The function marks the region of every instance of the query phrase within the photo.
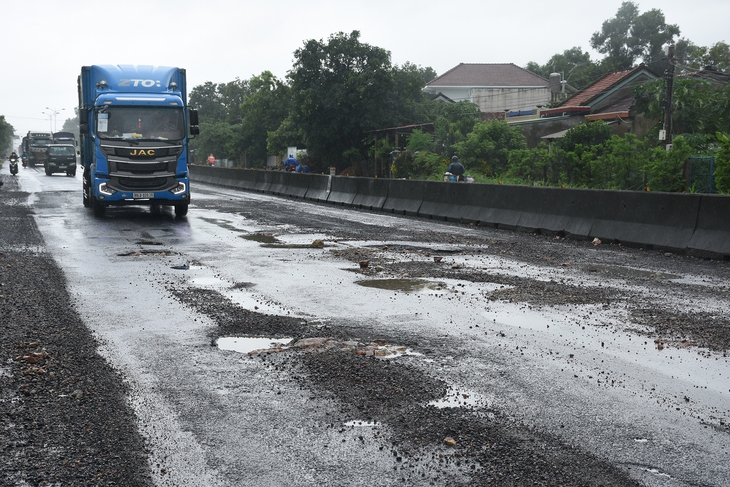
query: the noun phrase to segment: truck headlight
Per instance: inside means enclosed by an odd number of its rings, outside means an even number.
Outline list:
[[[109,188],[107,183],[105,182],[99,184],[99,192],[104,195],[110,196],[117,192],[116,191],[115,189]]]
[[[182,182],[178,182],[177,186],[170,190],[173,194],[178,195],[186,192],[186,187],[187,189],[186,183]]]

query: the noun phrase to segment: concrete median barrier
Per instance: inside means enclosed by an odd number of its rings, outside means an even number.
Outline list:
[[[724,195],[701,195],[696,227],[687,249],[694,253],[705,253],[718,254],[724,256],[730,256],[730,196]]]
[[[291,177],[287,178],[287,185],[285,193],[286,195],[297,198],[304,198],[308,189],[309,185],[310,179],[307,174],[288,173]]]
[[[418,210],[418,216],[449,221],[461,221],[462,216],[465,212],[465,206],[469,205],[467,197],[468,190],[467,186],[472,186],[462,183],[455,183],[431,181],[424,182],[423,200]]]
[[[271,175],[270,180],[269,191],[274,194],[278,195],[282,195],[286,194],[286,190],[288,183],[288,178],[292,176],[292,174],[281,171],[266,171]]]
[[[309,179],[309,182],[305,198],[311,200],[322,202],[326,202],[329,194],[331,176],[326,175],[304,174],[300,174],[298,175]]]
[[[373,210],[378,210],[382,209],[383,205],[387,198],[389,189],[389,180],[377,178],[356,178],[356,192],[355,197],[352,202],[352,205],[361,208]]]
[[[383,211],[413,216],[417,215],[422,202],[425,189],[425,181],[401,180],[393,179],[389,181],[388,195],[382,206]]]
[[[521,190],[514,186],[516,192],[514,199],[519,200],[521,213],[517,223],[518,228],[549,234],[565,233],[568,228],[576,225],[577,221],[571,225],[571,215],[575,213],[575,193],[559,188],[525,187]],[[591,224],[587,224],[585,228],[586,236]],[[577,231],[574,227],[571,233]]]
[[[408,215],[548,233],[561,233],[574,238],[600,238],[603,242],[730,256],[730,196],[554,188],[484,184],[446,183],[442,182],[343,177],[309,174],[290,174],[277,171],[245,170],[191,166],[189,170],[192,181],[265,192]]]
[[[347,205],[351,205],[356,195],[357,189],[357,180],[361,178],[338,176],[333,176],[330,191],[327,201],[331,203]]]
[[[237,187],[241,189],[248,190],[255,190],[256,174],[259,170],[245,169],[240,170],[241,176],[240,182]]]
[[[596,191],[598,204],[593,205],[590,212],[593,220],[589,236],[605,240],[637,245],[677,249],[686,249],[691,241],[696,223],[700,202],[700,194],[655,193],[626,191]]]

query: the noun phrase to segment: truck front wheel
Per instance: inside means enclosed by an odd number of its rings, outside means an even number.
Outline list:
[[[101,218],[105,216],[106,205],[99,200],[98,198],[94,197],[92,197],[92,205],[93,213],[95,217]]]
[[[188,211],[189,204],[185,203],[186,204],[181,204],[175,205],[175,215],[178,217],[182,217],[187,215]]]

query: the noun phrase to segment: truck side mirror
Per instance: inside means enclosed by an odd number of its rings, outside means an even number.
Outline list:
[[[198,113],[197,109],[189,109],[188,113],[189,115],[190,135],[197,136],[200,132],[199,125]]]
[[[85,109],[81,109],[79,112],[79,130],[81,134],[89,134],[89,112]]]

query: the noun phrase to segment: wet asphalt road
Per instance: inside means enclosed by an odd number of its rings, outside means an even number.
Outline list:
[[[727,329],[730,270],[728,264],[657,252],[578,242],[352,210],[196,185],[188,218],[175,219],[171,211],[130,207],[110,210],[102,221],[81,206],[80,177],[46,176],[39,170],[23,170],[20,181],[48,250],[64,273],[74,307],[99,344],[101,355],[119,372],[130,387],[130,402],[147,449],[155,485],[484,485],[488,477],[497,485],[523,485],[514,475],[503,482],[486,474],[488,441],[474,445],[482,437],[461,429],[411,436],[422,424],[393,414],[421,402],[413,417],[428,422],[491,424],[527,449],[558,453],[596,467],[574,485],[726,485],[730,474],[730,367],[724,335],[680,334],[674,328],[659,334],[654,322],[663,311],[676,317],[697,316]],[[397,401],[386,392],[358,399],[359,376],[327,378],[334,370],[363,366],[331,354],[342,349],[355,356],[381,355],[365,378],[379,377],[383,363],[406,368],[409,381],[397,387],[411,402]],[[276,352],[249,354],[246,340],[236,339],[241,351],[221,349],[218,338],[252,335],[283,341],[309,338],[307,354],[279,347]],[[562,485],[546,472],[524,485]]]

